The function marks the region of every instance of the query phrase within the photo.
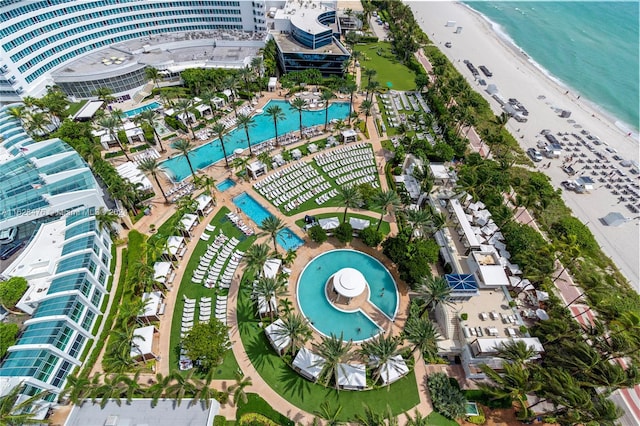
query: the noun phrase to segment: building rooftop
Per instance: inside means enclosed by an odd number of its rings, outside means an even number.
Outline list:
[[[325,45],[315,49],[309,48],[296,41],[291,35],[285,34],[271,34],[282,51],[286,53],[317,53],[343,55],[349,55],[349,53],[343,45],[335,40],[335,37],[331,44]]]

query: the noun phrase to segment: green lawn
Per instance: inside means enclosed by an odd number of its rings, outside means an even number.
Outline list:
[[[179,355],[181,320],[184,303],[183,295],[192,298],[199,298],[203,296],[215,297],[218,291],[226,293],[226,290],[216,289],[209,289],[200,284],[195,284],[191,282],[192,271],[197,268],[200,258],[206,251],[208,242],[200,240],[192,253],[186,253],[189,258],[183,278],[178,289],[173,290],[178,291],[175,308],[174,308],[170,340],[171,351],[169,361],[171,370],[177,369]],[[220,228],[229,238],[234,236],[241,241],[235,249],[245,251],[257,238],[253,236],[248,238],[230,222],[226,218],[225,214],[229,212],[228,208],[222,207],[216,214],[210,223],[216,226],[216,234]],[[238,364],[230,349],[226,355],[223,362],[216,370],[214,374],[214,379],[234,379]],[[158,232],[162,233],[164,225],[159,228]]]
[[[363,70],[369,68],[375,69],[378,73],[372,78],[379,82],[381,88],[385,88],[403,91],[415,90],[415,73],[401,63],[391,52],[391,44],[387,42],[379,42],[370,44],[356,45],[355,50],[363,53],[364,57],[360,59],[360,63]],[[367,85],[367,80],[364,74],[361,84],[363,88]]]
[[[429,415],[427,417],[428,422],[427,424],[431,426],[457,426],[458,424],[457,422],[449,419],[434,411]]]
[[[369,215],[357,214],[349,212],[347,214],[347,221],[351,217],[368,220],[372,221],[371,222],[371,226],[376,226],[380,216],[373,217]],[[344,212],[344,208],[339,208],[341,209],[336,209],[336,214],[332,213],[316,214],[312,215],[317,219],[319,219],[337,216],[341,221]],[[385,236],[389,234],[390,230],[390,224],[384,220],[380,226],[380,230]],[[303,218],[294,222],[301,228],[303,228],[305,224]]]
[[[247,285],[243,279],[243,286],[240,292],[237,307],[237,312],[241,339],[248,356],[261,377],[280,395],[296,406],[312,414],[318,413],[320,404],[327,400],[332,407],[341,406],[340,420],[344,421],[353,420],[357,414],[363,414],[365,405],[376,411],[384,412],[388,404],[394,414],[399,414],[411,409],[419,403],[419,395],[414,373],[391,385],[388,390],[386,387],[367,391],[340,391],[307,381],[290,368],[272,349],[255,314]]]

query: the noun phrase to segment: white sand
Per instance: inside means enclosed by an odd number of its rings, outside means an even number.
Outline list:
[[[488,84],[496,84],[503,99],[516,98],[529,110],[528,123],[519,123],[513,119],[509,121],[507,127],[525,149],[536,146],[537,141],[543,139],[540,134],[541,130],[548,129],[559,139],[558,132],[580,133],[584,128],[616,150],[623,159],[638,161],[638,143],[637,134],[629,136],[615,125],[613,120],[600,113],[583,99],[578,100],[573,93],[565,94],[568,89],[551,79],[530,62],[524,53],[498,36],[485,19],[464,5],[452,2],[408,1],[418,24],[464,76],[488,100],[496,115],[502,111],[499,104],[487,94],[475,80],[463,62],[466,58],[477,67],[484,65],[493,72],[493,77],[485,79]],[[589,226],[605,253],[611,257],[633,286],[640,291],[639,282],[639,215],[628,210],[625,206],[628,202],[618,203],[618,196],[614,195],[601,183],[596,181],[595,189],[584,195],[563,190],[563,197],[576,216]],[[550,176],[554,185],[560,188],[560,182],[571,178],[561,170],[564,155],[571,155],[563,152],[562,158],[551,160],[545,159],[535,166]],[[605,227],[599,220],[610,212],[619,212],[632,219],[619,227]],[[566,119],[560,118],[555,108],[572,111],[571,123]],[[637,176],[631,175],[612,158],[610,163],[625,171],[635,184],[639,181]],[[581,151],[589,155],[586,159],[596,157],[583,146]],[[575,179],[582,173],[595,179],[588,170],[576,174]],[[455,27],[446,27],[447,21],[456,21]],[[461,34],[454,34],[457,26],[463,26]],[[574,169],[580,170],[585,164],[574,164]],[[552,166],[548,169],[540,169],[550,161]],[[452,48],[444,47],[445,42],[452,42]],[[605,144],[595,147],[604,152]],[[569,141],[576,142],[575,138],[569,135]],[[582,128],[575,128],[574,124],[580,124]]]

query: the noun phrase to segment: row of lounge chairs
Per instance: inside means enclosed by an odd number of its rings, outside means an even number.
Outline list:
[[[232,212],[228,212],[226,216],[236,227],[246,235],[249,236],[253,235],[255,232],[252,228],[245,224],[243,220],[236,214]]]
[[[227,325],[227,316],[226,312],[227,308],[227,295],[218,295],[216,298],[216,309],[215,318],[222,322],[223,324]]]

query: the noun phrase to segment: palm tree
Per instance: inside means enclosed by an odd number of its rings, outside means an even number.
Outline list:
[[[243,114],[238,114],[237,119],[238,126],[244,127],[248,145],[250,156],[253,156],[249,133],[249,127],[255,127],[255,125],[253,117]]]
[[[253,73],[252,69],[248,66],[245,67],[239,70],[239,75],[243,80],[245,84],[245,91],[249,93],[249,82],[251,77],[253,77]]]
[[[302,112],[306,104],[303,98],[296,98],[291,102],[291,106],[298,111],[299,115],[299,125],[300,137],[302,137],[302,131],[303,127],[302,122]]]
[[[336,197],[337,202],[345,206],[343,218],[343,223],[347,222],[346,221],[347,213],[348,208],[359,208],[362,204],[362,196],[360,192],[356,186],[343,186],[338,189],[338,193]]]
[[[410,226],[412,230],[409,236],[409,242],[411,241],[416,231],[419,231],[420,235],[424,237],[425,229],[430,225],[432,220],[430,212],[428,210],[410,209],[405,209],[404,212],[407,218],[407,221]]]
[[[267,107],[265,111],[268,115],[272,117],[274,124],[276,146],[278,143],[278,131],[277,122],[286,118],[286,117],[281,107],[277,105]]]
[[[332,91],[328,90],[323,90],[321,94],[321,95],[320,99],[325,102],[325,122],[324,129],[325,133],[327,131],[328,123],[328,121],[329,101],[335,97],[334,93]]]
[[[401,351],[399,347],[400,342],[398,338],[390,335],[379,334],[376,338],[367,341],[362,344],[359,352],[369,360],[369,364],[374,366],[376,370],[373,378],[379,380],[383,379],[390,386],[390,375],[393,370],[401,374],[405,366],[404,361],[400,355]],[[386,364],[386,378],[382,377],[383,368]]]
[[[147,392],[151,399],[151,406],[154,407],[157,405],[158,401],[163,395],[173,379],[172,374],[165,376],[161,373],[157,373],[155,378],[155,382],[149,387]]]
[[[150,174],[154,179],[161,193],[165,200],[166,205],[170,203],[161,185],[157,174],[162,168],[155,158],[146,158],[138,163],[138,169],[146,174]]]
[[[97,223],[99,231],[100,230],[108,229],[110,233],[114,232],[114,226],[120,222],[120,216],[112,210],[101,207],[95,212],[95,219]]]
[[[438,343],[441,337],[433,323],[428,318],[424,318],[418,315],[411,315],[405,324],[405,328],[403,332],[404,337],[413,345],[412,353],[415,353],[418,349],[425,360],[431,360],[436,358],[439,350]]]
[[[277,244],[277,235],[285,226],[281,219],[275,216],[270,215],[262,221],[259,227],[263,232],[259,235],[267,235],[271,236],[274,248],[274,252],[278,253]]]
[[[308,319],[299,313],[287,313],[282,319],[282,325],[275,329],[275,334],[285,339],[290,339],[290,352],[292,356],[296,353],[298,349],[311,339],[312,335],[311,327],[310,327]],[[282,298],[281,302],[287,300]]]
[[[215,133],[219,140],[223,151],[226,167],[229,168],[229,164],[226,150],[223,138],[227,130],[226,126],[221,123],[217,123],[212,127],[212,131]]]
[[[341,90],[350,95],[350,105],[348,118],[348,122],[349,126],[351,124],[351,120],[353,108],[353,97],[357,90],[357,86],[356,84],[352,82],[348,82]]]
[[[404,413],[407,419],[406,426],[430,426],[431,424],[430,419],[429,421],[427,417],[423,417],[421,413],[416,409],[414,412],[414,417],[411,417],[408,413]]]
[[[42,136],[46,134],[49,130],[48,125],[49,127],[52,123],[48,116],[42,112],[36,112],[28,116],[28,129],[33,135]]]
[[[479,388],[491,395],[494,399],[509,398],[518,402],[522,411],[519,414],[519,418],[526,419],[529,417],[529,409],[527,401],[527,394],[541,390],[541,383],[534,375],[531,369],[516,363],[502,363],[503,370],[500,374],[485,364],[479,365],[482,372],[495,384],[478,383]]]
[[[333,408],[330,403],[326,398],[320,405],[320,411],[316,413],[319,417],[326,420],[326,426],[337,426],[345,424],[337,419],[339,418],[342,410],[342,405],[338,404]]]
[[[365,114],[365,121],[369,119],[367,118],[371,115],[373,107],[373,102],[370,100],[363,100],[360,106],[360,112]]]
[[[0,424],[5,425],[19,425],[38,424],[42,422],[37,416],[38,413],[32,410],[38,406],[33,406],[37,401],[41,400],[49,395],[49,391],[43,391],[27,398],[22,400],[23,396],[22,392],[26,389],[26,385],[20,384],[11,389],[9,392],[0,398]]]
[[[180,139],[172,144],[173,148],[183,154],[187,162],[194,180],[196,175],[189,157],[190,152],[193,147],[192,143],[188,140]]]
[[[71,374],[67,376],[66,386],[60,398],[64,398],[68,396],[69,400],[72,404],[80,405],[90,396],[92,389],[90,380],[86,377]]]
[[[261,277],[256,281],[253,290],[254,297],[264,299],[271,320],[273,320],[274,314],[273,304],[277,306],[277,298],[286,296],[288,293],[285,280],[280,277],[273,278]]]
[[[376,231],[379,231],[383,218],[386,213],[391,214],[401,205],[401,201],[397,193],[393,190],[380,190],[374,195],[373,200],[373,206],[381,209],[381,215],[377,226]]]
[[[207,373],[203,381],[197,379],[193,379],[192,382],[194,386],[194,391],[192,399],[190,402],[189,407],[195,406],[198,402],[202,402],[206,408],[209,408],[211,404],[211,400],[217,397],[218,393],[211,385],[214,378],[214,370],[210,369]]]
[[[289,299],[281,299],[278,304],[278,308],[281,315],[287,316],[293,313],[293,302]]]
[[[96,89],[93,93],[93,95],[97,97],[100,100],[104,102],[107,104],[115,100],[116,99],[112,96],[113,92],[110,88],[103,87]]]
[[[367,86],[372,82],[372,78],[377,74],[377,71],[375,69],[371,68],[368,68],[364,70],[364,74],[367,78]]]
[[[103,377],[103,384],[95,388],[92,394],[92,402],[95,403],[100,398],[100,407],[103,409],[112,398],[119,407],[121,404],[121,398],[128,394],[128,386],[125,380],[128,376],[121,374],[114,374]]]
[[[510,340],[509,341],[500,345],[497,356],[506,360],[521,364],[525,363],[536,355],[537,355],[537,351],[532,346],[528,346],[523,340]]]
[[[230,386],[228,390],[233,396],[233,403],[237,406],[239,402],[246,404],[247,402],[247,395],[245,391],[245,388],[252,386],[252,381],[250,377],[244,377],[244,375],[236,371],[235,377],[236,383]]]
[[[506,113],[507,112],[503,112],[498,116],[496,116],[496,122],[499,126],[500,128],[504,128],[508,122],[511,117],[510,114]]]
[[[235,75],[228,75],[222,83],[222,86],[227,88],[231,91],[231,95],[228,101],[231,105],[234,110],[234,114],[237,119],[237,116],[236,94],[235,90],[238,83],[237,79]]]
[[[215,192],[216,184],[216,180],[210,176],[206,174],[198,175],[194,181],[196,188],[200,189],[204,189],[206,194],[211,195],[214,205],[216,205],[216,197]]]
[[[145,70],[145,76],[154,83],[155,87],[158,88],[158,82],[160,79],[160,73],[158,69],[154,67],[150,66],[148,66]]]
[[[28,112],[25,106],[24,105],[20,105],[20,106],[11,107],[7,109],[7,111],[8,115],[18,120],[23,124],[23,126],[28,116]]]
[[[182,99],[177,102],[175,107],[178,112],[178,114],[183,116],[185,123],[191,131],[193,140],[195,139],[195,135],[192,124],[191,115],[194,115],[190,111],[192,104],[192,100],[186,99]]]
[[[111,140],[115,140],[128,161],[132,161],[131,160],[126,151],[125,148],[120,140],[117,135],[116,129],[120,126],[121,122],[117,119],[111,116],[106,116],[98,120],[98,124],[100,127],[108,132]]]
[[[379,82],[374,80],[370,82],[367,86],[367,92],[366,99],[372,101],[373,101],[373,96],[376,90],[380,86]]]
[[[172,384],[166,388],[166,394],[174,397],[178,406],[180,405],[182,400],[185,396],[185,395],[194,393],[195,387],[191,380],[195,370],[193,369],[188,371],[186,375],[183,375],[178,372],[177,371],[171,374]]]
[[[319,376],[327,386],[333,376],[334,384],[338,389],[338,378],[340,370],[340,364],[348,361],[352,358],[351,349],[353,345],[352,341],[344,342],[342,333],[337,338],[333,333],[328,337],[322,337],[321,343],[314,345],[316,352],[325,360]]]
[[[160,148],[161,152],[165,152],[166,151],[163,145],[162,145],[160,136],[159,136],[155,127],[155,118],[157,117],[157,113],[152,110],[143,111],[134,118],[134,121],[138,124],[144,123],[148,124],[151,129],[153,130],[154,136]],[[154,68],[147,68],[150,69],[156,69]]]
[[[243,261],[246,266],[246,269],[255,273],[261,269],[269,257],[269,253],[270,249],[268,245],[264,243],[254,244],[247,249],[243,258]]]
[[[417,298],[425,303],[425,306],[421,315],[424,315],[428,309],[435,310],[439,304],[452,305],[450,300],[451,294],[451,288],[445,278],[441,277],[424,277],[420,286],[416,291],[417,293]]]

